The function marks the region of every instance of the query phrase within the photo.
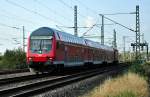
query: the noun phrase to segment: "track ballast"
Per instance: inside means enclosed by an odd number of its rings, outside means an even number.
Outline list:
[[[58,76],[54,78],[50,78],[42,81],[31,83],[28,84],[15,87],[12,87],[0,90],[0,95],[4,97],[9,97],[7,96],[16,97],[20,97],[20,96],[24,97],[31,96],[46,92],[47,91],[54,90],[54,89],[62,87],[75,82],[88,78],[94,76],[101,74],[101,75],[110,74],[122,71],[123,70],[128,66],[126,65],[118,65],[116,66],[110,66],[102,68],[95,69],[91,70],[88,70],[85,72],[76,73],[68,75],[60,76]]]

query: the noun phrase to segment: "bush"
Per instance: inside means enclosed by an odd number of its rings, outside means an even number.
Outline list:
[[[0,55],[0,61],[1,61],[3,56]]]
[[[147,76],[146,75],[145,71],[142,65],[140,64],[135,64],[131,65],[131,67],[129,69],[129,71],[134,73],[139,74],[143,76]]]
[[[136,63],[132,63],[131,68],[130,66],[129,71],[140,75],[142,76],[147,80],[148,80],[148,76],[150,76],[150,62],[146,62],[142,64]]]
[[[3,69],[17,69],[26,68],[27,67],[25,63],[26,63],[26,53],[20,48],[12,50],[6,50],[6,52],[4,54],[0,63],[0,68]]]

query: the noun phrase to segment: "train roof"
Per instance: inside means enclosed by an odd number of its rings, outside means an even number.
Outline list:
[[[111,47],[106,45],[99,44],[101,43],[97,42],[96,42],[86,39],[85,40],[88,46],[97,48],[102,49],[106,49],[111,51],[115,50]]]
[[[86,44],[83,38],[77,37],[71,34],[65,32],[61,32],[61,31],[56,30],[54,31],[58,34],[54,34],[56,35],[56,39],[67,42],[79,44],[83,45],[87,45]]]
[[[47,27],[42,27],[36,30],[31,33],[31,37],[32,35],[35,36],[49,36],[50,34],[50,36],[54,34],[55,34],[57,40],[59,40],[67,42],[79,44],[88,46],[96,48],[105,49],[112,51],[115,50],[113,48],[105,45],[101,45],[100,43],[96,42],[86,39],[79,37],[77,37],[71,34],[65,32],[59,31],[55,29]]]
[[[55,32],[51,29],[47,27],[43,27],[39,28],[32,32],[30,36],[49,36],[53,35],[53,32]]]

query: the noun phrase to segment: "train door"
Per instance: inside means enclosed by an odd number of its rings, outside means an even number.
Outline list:
[[[68,49],[66,45],[65,44],[64,56],[64,63],[67,63],[67,49]]]
[[[116,50],[114,50],[114,61],[118,61],[118,51]]]

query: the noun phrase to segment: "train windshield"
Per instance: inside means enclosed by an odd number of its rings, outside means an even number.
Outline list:
[[[52,36],[31,36],[30,41],[30,49],[32,53],[36,53],[41,54],[50,52],[50,51],[52,48]]]

